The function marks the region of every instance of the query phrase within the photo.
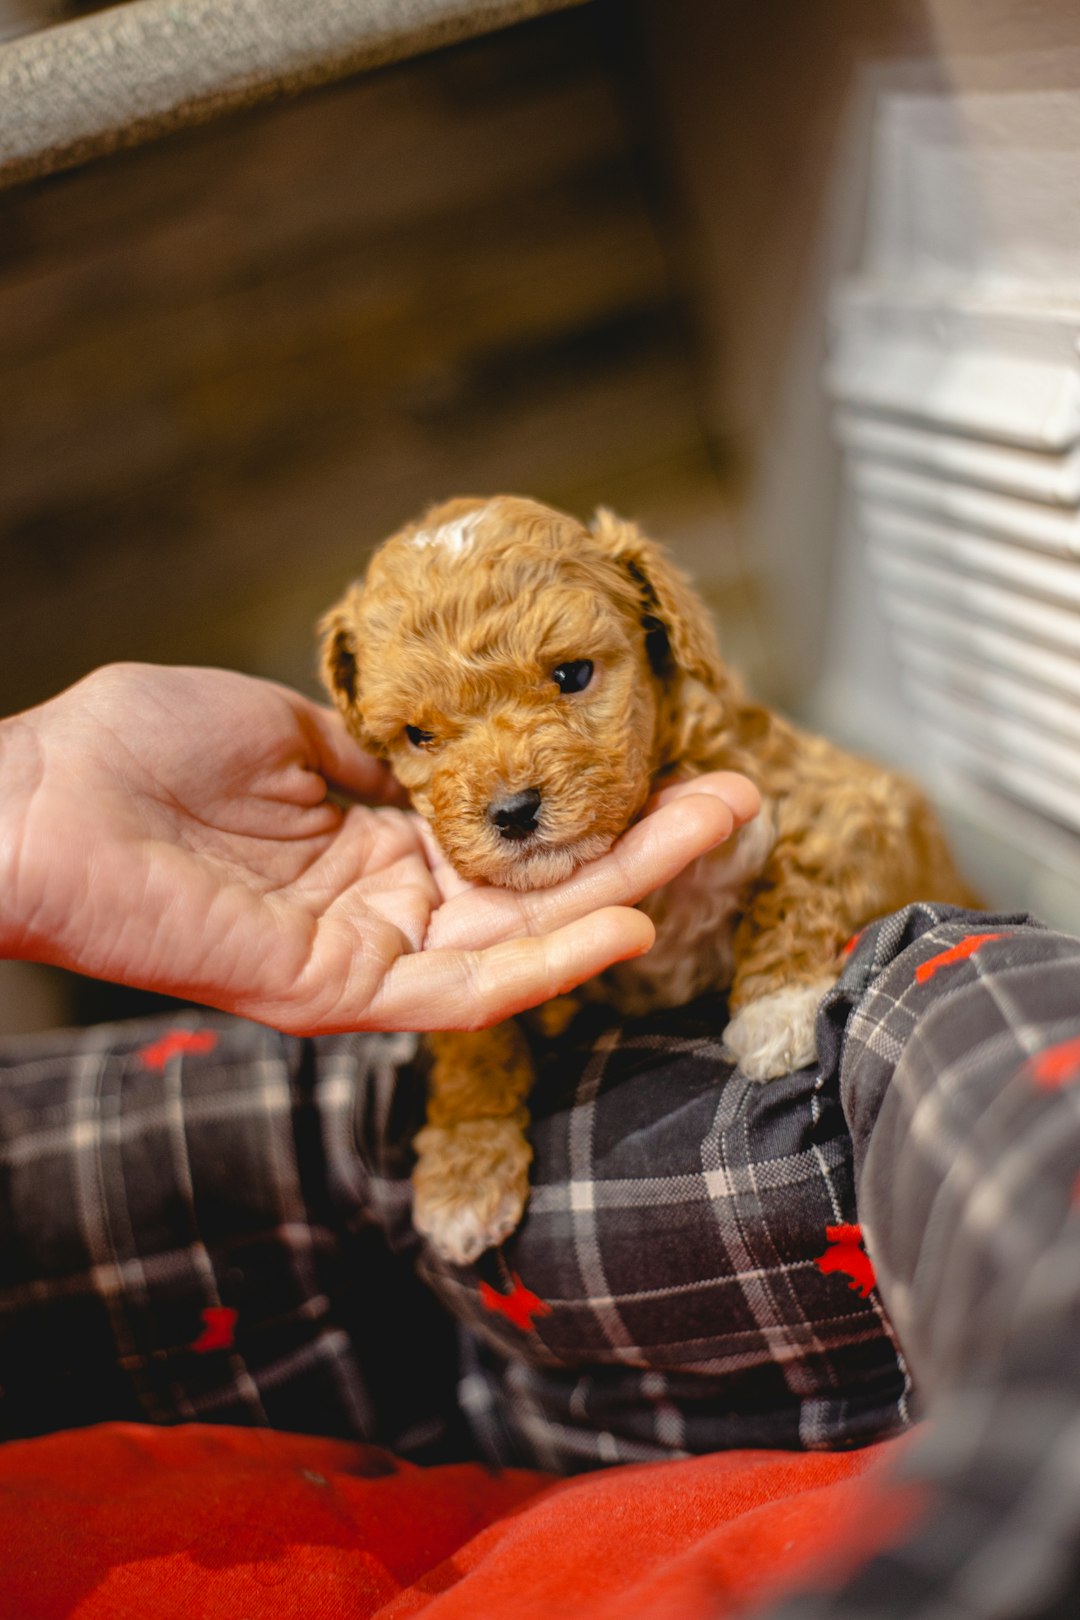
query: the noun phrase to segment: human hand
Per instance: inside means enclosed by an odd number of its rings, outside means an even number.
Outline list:
[[[230,671],[113,664],[36,709],[0,723],[0,952],[195,1000],[292,1032],[312,1034],[348,1029],[461,1029],[493,1023],[572,987],[652,944],[653,925],[631,906],[758,812],[759,796],[747,779],[724,772],[671,787],[610,852],[556,887],[525,895],[464,885],[442,859],[419,818],[399,808],[401,794],[387,769],[361,752],[333,713],[282,686]],[[327,783],[366,802],[343,807],[327,796]]]

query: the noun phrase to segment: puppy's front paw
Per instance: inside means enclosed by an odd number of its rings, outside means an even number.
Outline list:
[[[519,1225],[528,1196],[528,1168],[533,1154],[520,1125],[513,1120],[478,1119],[446,1127],[427,1126],[413,1139],[419,1158],[413,1174],[413,1224],[441,1257],[457,1265],[469,1265],[484,1251],[501,1243]]]
[[[725,1048],[738,1064],[739,1071],[748,1079],[762,1081],[781,1076],[809,1065],[816,1059],[815,1027],[817,1008],[824,994],[835,982],[835,978],[825,978],[810,984],[785,987],[748,1004],[727,1024],[723,1038]]]

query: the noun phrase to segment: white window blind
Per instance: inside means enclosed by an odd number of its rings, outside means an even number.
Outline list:
[[[1080,97],[1056,93],[966,98],[897,94],[882,98],[875,137],[870,210],[863,268],[834,295],[828,380],[857,526],[913,711],[932,757],[958,777],[1025,809],[1025,837],[1035,816],[1073,840],[1080,858]]]

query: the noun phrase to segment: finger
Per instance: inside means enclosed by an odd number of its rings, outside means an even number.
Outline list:
[[[761,795],[755,784],[742,774],[728,771],[716,771],[670,784],[653,795],[646,807],[646,814],[686,796],[701,792],[714,793],[728,804],[734,816],[736,825],[741,826],[754,818],[761,810]]]
[[[517,938],[479,950],[426,951],[398,958],[365,1010],[361,1028],[422,1031],[483,1028],[570,990],[615,963],[645,954],[655,939],[655,929],[642,913],[613,906],[542,937]]]
[[[365,752],[351,736],[336,711],[313,703],[297,694],[289,694],[301,708],[308,732],[315,745],[318,768],[333,786],[369,804],[406,805],[409,797],[386,765]]]
[[[545,934],[602,907],[634,905],[648,893],[673,879],[688,863],[730,837],[736,825],[736,815],[727,802],[714,791],[680,793],[630,828],[604,856],[582,867],[567,880],[551,888],[522,893],[491,889],[476,889],[449,901],[434,917],[427,941],[428,947],[483,947],[520,933]],[[749,798],[739,790],[740,814],[749,804]]]

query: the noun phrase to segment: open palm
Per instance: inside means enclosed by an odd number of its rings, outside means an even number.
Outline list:
[[[757,794],[741,777],[719,776],[676,788],[607,855],[555,888],[527,895],[467,886],[448,868],[420,820],[400,807],[393,777],[349,740],[336,716],[282,686],[221,670],[115,665],[99,671],[49,703],[0,725],[0,751],[8,801],[0,819],[0,941],[6,954],[53,962],[91,974],[199,1000],[291,1031],[313,1033],[350,1028],[464,1028],[496,1021],[648,948],[653,936],[649,920],[628,907],[756,812]],[[327,783],[354,800],[346,805],[327,795]]]

